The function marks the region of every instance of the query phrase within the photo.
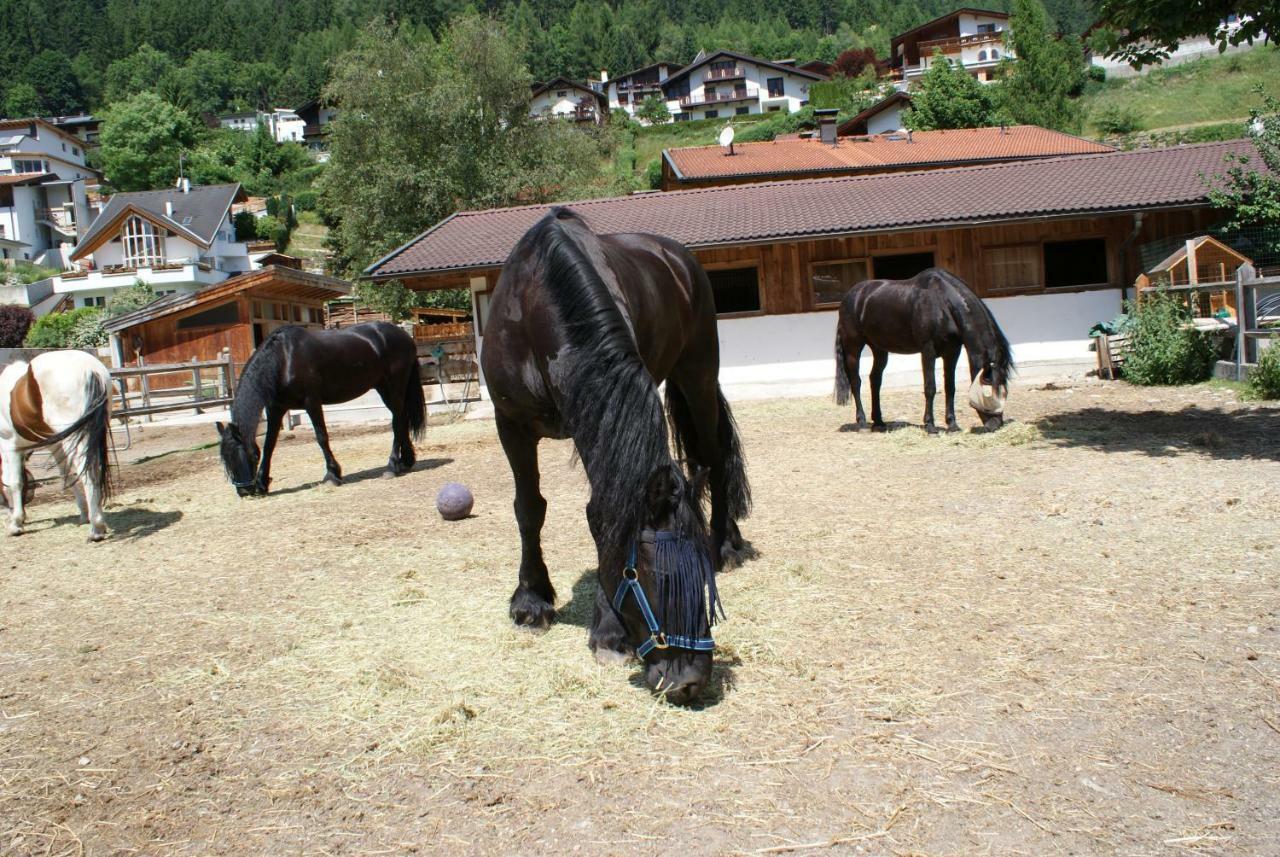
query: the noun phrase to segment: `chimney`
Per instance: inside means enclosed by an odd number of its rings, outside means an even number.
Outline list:
[[[181,192],[185,194],[189,193],[190,187],[190,182],[189,178],[183,177],[181,180]]]
[[[168,218],[172,219],[174,215],[173,203],[172,199],[166,199],[165,204],[165,214]]]
[[[837,144],[837,123],[838,109],[832,108],[823,108],[814,111],[819,123],[819,138],[821,143],[834,146]]]
[[[907,141],[909,144],[913,142],[913,134],[912,130],[908,129],[907,132]]]
[[[602,83],[607,83],[609,80],[609,75],[607,69],[601,69],[600,74],[600,78]]]

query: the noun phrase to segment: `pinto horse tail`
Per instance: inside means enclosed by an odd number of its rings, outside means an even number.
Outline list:
[[[416,355],[409,373],[405,395],[404,406],[412,436],[415,441],[421,440],[425,431],[427,422],[426,403],[418,364]]]
[[[79,472],[68,476],[68,487],[83,478],[98,487],[101,498],[104,503],[110,498],[113,489],[109,464],[110,420],[111,395],[109,388],[97,374],[91,374],[87,380],[85,392],[89,406],[83,414],[67,427],[31,446],[30,449],[47,447],[64,443],[83,451],[83,463]]]
[[[735,521],[745,519],[749,514],[752,503],[750,488],[745,471],[745,462],[735,420],[718,383],[716,388],[718,417],[717,421],[719,454],[725,471],[726,487],[726,507],[730,518]],[[684,391],[668,380],[666,387],[666,405],[676,456],[687,459],[690,449],[696,445],[697,432]]]
[[[837,405],[847,405],[851,395],[851,381],[848,370],[845,351],[838,325],[837,328],[834,348],[836,368],[835,373],[834,398]]]

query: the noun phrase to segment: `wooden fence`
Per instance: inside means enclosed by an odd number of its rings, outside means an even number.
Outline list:
[[[146,365],[140,356],[139,366],[111,369],[117,404],[112,412],[114,417],[124,420],[134,417],[143,417],[150,421],[150,417],[155,414],[187,410],[203,413],[203,408],[219,408],[229,406],[234,396],[236,378],[234,362],[228,349],[224,349],[220,358],[206,361],[194,360],[184,363]],[[153,375],[179,374],[189,376],[190,384],[153,390],[150,379]],[[213,375],[212,379],[206,379],[207,374]]]
[[[1244,380],[1247,374],[1246,365],[1257,363],[1258,340],[1280,337],[1280,276],[1262,277],[1252,265],[1243,265],[1236,272],[1235,290],[1236,306],[1240,308],[1236,330],[1235,380]],[[1272,342],[1269,347],[1280,347],[1278,343]]]

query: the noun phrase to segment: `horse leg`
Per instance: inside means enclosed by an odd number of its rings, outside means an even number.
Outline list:
[[[259,493],[264,495],[268,493],[270,481],[270,470],[274,449],[277,443],[282,422],[287,410],[272,406],[267,409],[267,423],[258,473],[255,479],[255,490]]]
[[[510,600],[509,615],[517,625],[546,628],[554,621],[556,613],[554,607],[555,595],[542,554],[540,532],[545,519],[546,502],[540,492],[540,477],[537,455],[537,437],[508,417],[498,414],[496,418],[499,437],[513,474],[515,485],[514,510],[521,537],[521,559],[518,584]]]
[[[404,456],[405,448],[408,443],[408,422],[405,410],[404,383],[379,386],[378,392],[384,404],[392,414],[393,441],[387,468],[383,476],[389,478],[397,476],[404,472],[411,466],[411,462],[406,463]],[[400,390],[398,395],[393,391]]]
[[[342,479],[341,468],[333,454],[330,448],[328,434],[321,404],[310,400],[306,405],[306,410],[312,422],[317,442],[321,448],[326,462],[326,473],[322,482],[333,485],[342,485]]]
[[[955,410],[955,395],[956,391],[955,372],[959,356],[960,348],[958,344],[943,353],[944,375],[944,386],[946,413],[946,431],[951,432],[959,431]]]
[[[872,432],[883,432],[888,428],[883,420],[880,398],[882,378],[888,361],[888,352],[882,349],[872,348],[873,364],[870,375],[870,382],[872,402]]]
[[[12,536],[20,535],[24,532],[25,518],[24,477],[24,457],[18,450],[5,446],[0,448],[0,471],[3,475],[4,487],[7,493],[10,510],[8,526],[8,533]]]
[[[934,418],[934,400],[936,396],[936,386],[935,369],[937,356],[932,344],[926,344],[921,354],[921,358],[924,387],[925,406],[924,415],[924,428],[927,433],[934,434],[938,433]]]
[[[89,523],[90,517],[84,489],[80,479],[75,478],[70,468],[65,452],[60,445],[55,445],[50,451],[56,463],[64,485],[69,485],[78,508],[79,514],[79,524]]]

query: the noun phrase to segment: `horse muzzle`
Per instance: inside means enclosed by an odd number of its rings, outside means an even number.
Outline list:
[[[645,660],[645,683],[650,690],[664,695],[667,702],[677,705],[688,705],[698,699],[705,689],[710,679],[712,670],[712,654],[707,652],[671,648],[652,652]]]

